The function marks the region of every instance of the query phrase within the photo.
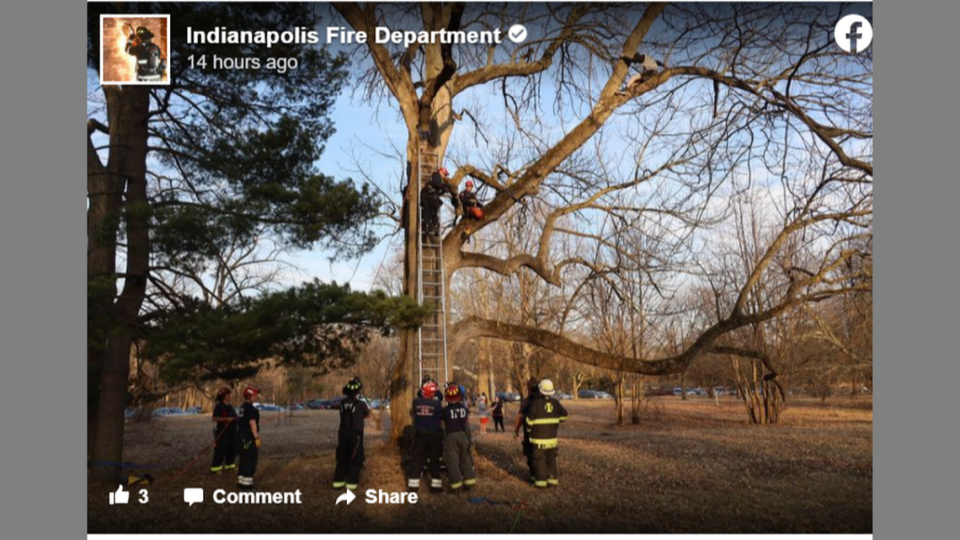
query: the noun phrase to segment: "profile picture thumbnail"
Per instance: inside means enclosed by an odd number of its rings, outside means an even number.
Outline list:
[[[101,84],[124,84],[165,85],[170,84],[168,70],[169,48],[169,15],[101,15],[101,59],[100,80]]]

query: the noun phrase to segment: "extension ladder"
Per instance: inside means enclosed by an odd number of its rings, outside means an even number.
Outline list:
[[[424,235],[421,208],[418,204],[417,264],[418,282],[417,300],[420,306],[429,305],[434,306],[431,314],[425,318],[418,331],[417,346],[417,385],[425,378],[428,374],[439,386],[450,380],[448,367],[445,282],[442,243],[442,235]],[[418,151],[418,170],[417,185],[418,193],[438,168],[438,154],[430,152]]]

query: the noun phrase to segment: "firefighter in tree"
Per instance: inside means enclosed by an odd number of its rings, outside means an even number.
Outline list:
[[[125,52],[137,58],[137,68],[136,73],[137,81],[144,82],[162,82],[166,73],[166,60],[162,55],[162,49],[153,42],[154,35],[147,27],[139,26],[128,38],[125,48]]]
[[[449,172],[445,167],[441,167],[433,173],[421,190],[420,197],[422,225],[424,235],[440,235],[440,210],[442,206],[442,199],[444,195],[449,196],[451,203],[455,209],[459,209],[459,204],[455,188],[446,182],[449,177]]]
[[[484,219],[484,214],[482,210],[482,206],[474,189],[474,184],[472,180],[467,180],[465,184],[465,189],[458,194],[459,205],[458,213],[462,212],[464,220],[468,220],[468,224],[464,232],[465,239],[469,242],[469,238],[472,233],[474,228],[471,221],[478,221]]]
[[[364,419],[370,415],[370,409],[365,401],[359,398],[362,387],[360,380],[356,378],[344,385],[343,393],[346,397],[339,406],[340,422],[338,434],[338,445],[336,451],[336,466],[333,484],[334,489],[348,488],[353,490],[358,488],[359,475],[364,463],[364,454],[363,439]]]
[[[558,486],[558,474],[557,461],[559,424],[567,419],[567,412],[560,402],[552,397],[555,393],[554,384],[548,379],[543,379],[539,385],[539,396],[533,399],[526,414],[525,423],[530,429],[530,440],[533,450],[533,457],[535,484],[538,488],[554,487]]]

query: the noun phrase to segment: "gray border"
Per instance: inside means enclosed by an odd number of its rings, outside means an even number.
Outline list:
[[[2,103],[0,229],[5,254],[0,282],[0,337],[3,374],[0,379],[3,449],[0,497],[5,538],[75,538],[86,531],[86,495],[83,361],[85,306],[83,298],[84,194],[79,172],[84,165],[80,95],[71,81],[83,80],[84,3],[59,1],[55,10],[46,2],[17,2],[6,5],[0,24],[0,52],[3,56],[4,84]],[[955,23],[960,19],[960,6],[939,3],[935,14],[927,3],[883,1],[875,25],[875,45],[881,53],[881,109],[883,174],[879,181],[881,225],[878,240],[882,288],[875,298],[876,332],[874,529],[880,538],[955,538],[948,522],[956,510],[960,471],[956,461],[955,385],[960,371],[950,339],[956,334],[960,289],[952,280],[957,275],[955,205],[960,199],[960,188],[952,159],[958,151],[955,134],[959,126]]]
[[[0,275],[0,357],[3,371],[0,377],[0,447],[0,510],[3,538],[77,538],[86,531],[85,400],[85,233],[85,167],[83,94],[78,93],[85,76],[85,3],[70,1],[5,3],[0,21],[0,52],[3,69],[3,87],[0,112],[0,233],[3,252]]]
[[[881,171],[878,183],[880,224],[875,245],[880,277],[875,302],[874,530],[880,539],[931,538],[957,538],[957,493],[960,486],[960,467],[957,463],[957,383],[960,379],[956,348],[952,342],[957,337],[960,288],[957,284],[957,204],[960,199],[960,187],[955,160],[958,150],[956,134],[960,123],[956,69],[939,68],[956,64],[957,41],[956,21],[960,20],[960,5],[928,2],[922,7],[915,2],[887,2],[875,13],[874,44],[880,60],[879,121]]]

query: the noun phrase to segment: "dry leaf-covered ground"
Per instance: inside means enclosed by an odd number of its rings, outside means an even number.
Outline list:
[[[288,421],[266,413],[262,420],[264,446],[256,481],[260,491],[302,491],[303,505],[228,506],[212,503],[214,489],[234,489],[235,475],[207,476],[208,453],[177,479],[172,477],[212,440],[208,416],[157,419],[127,426],[127,462],[167,465],[150,471],[157,481],[149,486],[150,503],[138,505],[136,489],[127,506],[108,506],[108,485],[90,484],[88,495],[88,528],[90,533],[359,532],[705,532],[777,532],[872,533],[872,400],[839,398],[825,404],[812,400],[792,399],[783,424],[773,427],[749,426],[741,404],[729,397],[718,404],[703,397],[684,402],[672,397],[663,399],[643,426],[616,427],[612,401],[567,402],[571,420],[561,427],[560,488],[542,492],[527,484],[519,443],[509,434],[476,434],[479,484],[471,493],[433,495],[423,489],[416,505],[375,505],[364,502],[365,490],[403,491],[405,484],[398,453],[382,444],[382,433],[367,422],[367,460],[357,498],[350,506],[333,504],[340,492],[331,489],[337,417],[336,411],[301,411]],[[184,487],[205,487],[205,502],[191,507],[181,501]]]

